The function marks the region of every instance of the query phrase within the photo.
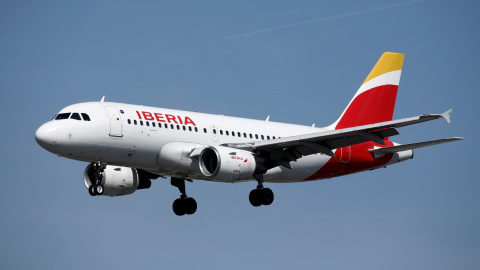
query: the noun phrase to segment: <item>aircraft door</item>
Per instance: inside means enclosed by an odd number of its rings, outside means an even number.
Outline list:
[[[347,164],[349,163],[351,156],[351,147],[349,146],[345,147],[342,147],[340,150],[341,154],[340,155],[340,163]]]
[[[122,129],[122,125],[120,113],[116,107],[105,107],[106,110],[109,118],[110,126],[110,131],[109,135],[113,137],[123,137]]]
[[[219,140],[219,135],[218,133],[219,131],[217,127],[212,125],[211,127],[212,139],[215,143],[216,142]]]

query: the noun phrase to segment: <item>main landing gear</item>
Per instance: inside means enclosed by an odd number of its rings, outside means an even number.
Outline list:
[[[256,178],[258,183],[257,188],[251,191],[249,195],[249,199],[251,204],[256,207],[263,205],[269,205],[273,202],[274,198],[274,195],[272,190],[268,188],[264,188],[263,185],[264,180],[263,179],[263,175],[259,174],[260,175],[255,175],[255,179]]]
[[[104,191],[104,188],[102,184],[103,177],[103,173],[107,165],[105,162],[96,162],[91,164],[94,166],[95,172],[94,174],[95,182],[90,185],[88,189],[89,193],[91,196],[102,195]]]
[[[172,185],[178,188],[181,194],[179,198],[174,201],[172,207],[175,214],[179,216],[186,215],[184,214],[190,215],[195,213],[197,209],[197,204],[194,198],[188,197],[187,198],[185,187],[185,179],[176,178],[172,177],[171,180],[171,185]]]

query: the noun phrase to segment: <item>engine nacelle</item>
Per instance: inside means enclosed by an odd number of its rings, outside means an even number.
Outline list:
[[[181,171],[185,173],[199,173],[198,163],[193,159],[190,156],[194,150],[198,149],[199,150],[204,148],[208,146],[203,145],[185,142],[170,142],[161,147],[157,157],[157,165],[161,168],[166,171]]]
[[[204,149],[199,156],[199,166],[202,174],[214,180],[231,182],[230,181],[244,180],[251,179],[256,169],[256,160],[251,152],[227,147],[219,146],[215,147],[211,146]]]
[[[109,165],[104,169],[102,183],[104,190],[102,195],[107,196],[117,196],[126,195],[134,193],[138,189],[145,189],[151,187],[151,180],[145,177],[141,177],[136,169],[127,167],[113,166]],[[95,169],[93,165],[89,164],[86,168],[84,174],[84,182],[87,189],[95,180]]]

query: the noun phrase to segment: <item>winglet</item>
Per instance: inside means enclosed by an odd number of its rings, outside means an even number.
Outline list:
[[[104,95],[101,100],[100,102],[104,102],[105,96],[106,95]]]
[[[448,123],[450,124],[451,123],[451,119],[450,116],[453,110],[454,109],[451,109],[447,111],[441,114],[441,115],[447,122]]]

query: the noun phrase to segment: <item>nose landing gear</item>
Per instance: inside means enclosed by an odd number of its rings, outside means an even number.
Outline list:
[[[103,177],[103,173],[107,165],[107,163],[98,161],[100,162],[91,163],[94,167],[95,171],[94,176],[95,178],[95,182],[90,185],[88,189],[89,193],[91,196],[102,195],[104,191],[104,188],[102,184]]]

